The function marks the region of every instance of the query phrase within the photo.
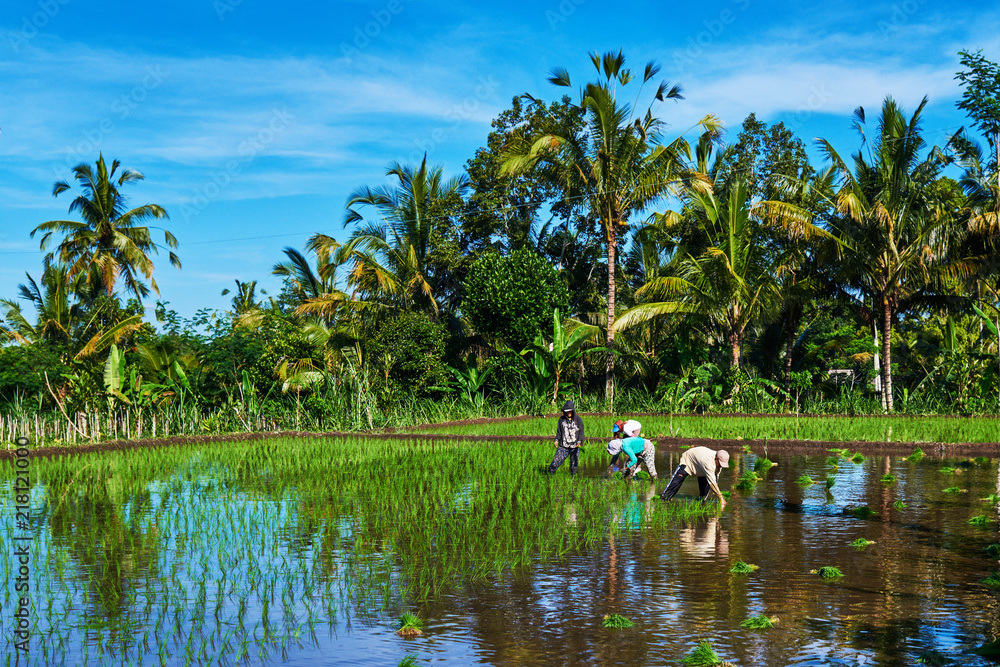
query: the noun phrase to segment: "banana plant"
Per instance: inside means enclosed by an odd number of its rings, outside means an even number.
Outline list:
[[[553,339],[551,343],[546,344],[541,334],[521,352],[521,356],[528,364],[529,374],[536,391],[543,388],[546,395],[552,390],[552,403],[556,403],[562,377],[565,371],[587,354],[606,351],[606,347],[582,348],[588,341],[599,333],[599,328],[591,325],[580,324],[568,332],[562,325],[559,310],[555,309],[553,315]]]
[[[978,307],[972,303],[972,308],[983,321],[993,336],[997,337],[997,352],[998,374],[998,401],[1000,401],[1000,316],[995,322]]]
[[[133,402],[127,397],[123,391],[123,383],[125,375],[125,358],[114,343],[110,347],[108,357],[105,363],[103,373],[103,382],[105,390],[109,396],[109,405],[112,399],[116,399],[125,403],[130,406]]]
[[[466,363],[466,369],[465,371],[449,366],[448,368],[455,379],[451,384],[456,387],[467,401],[474,405],[482,403],[482,395],[481,390],[491,373],[492,368],[488,368],[484,371],[474,364],[470,365]]]

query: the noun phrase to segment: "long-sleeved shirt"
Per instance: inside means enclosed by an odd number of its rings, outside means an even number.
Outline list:
[[[557,432],[555,438],[555,444],[560,447],[571,448],[579,447],[583,444],[584,436],[584,427],[582,417],[575,412],[572,418],[568,418],[564,415],[559,417],[557,425]]]
[[[641,437],[630,437],[622,440],[622,452],[628,456],[630,467],[637,465],[638,461],[636,455],[640,454],[644,451],[646,440]]]
[[[711,489],[720,500],[725,500],[718,486],[715,460],[717,452],[707,447],[699,446],[686,450],[681,457],[680,464],[685,466],[686,473],[700,477],[705,477]]]

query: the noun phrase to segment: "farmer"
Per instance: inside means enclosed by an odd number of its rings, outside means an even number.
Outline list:
[[[640,464],[644,464],[653,481],[657,479],[657,474],[655,466],[655,445],[649,440],[641,437],[641,423],[635,420],[628,420],[623,426],[626,437],[622,442],[622,452],[628,456],[629,460],[625,475],[626,479],[629,475],[633,475],[638,471]]]
[[[679,490],[685,478],[690,475],[697,475],[700,495],[703,503],[707,500],[710,490],[714,492],[719,499],[721,509],[725,509],[726,501],[718,487],[718,473],[724,468],[728,468],[730,456],[726,450],[720,450],[716,451],[706,447],[700,446],[688,449],[682,456],[679,464],[668,484],[660,496],[663,501],[670,501]]]
[[[584,439],[584,427],[582,419],[575,411],[575,406],[572,400],[568,400],[563,407],[562,414],[557,423],[557,430],[554,443],[557,448],[552,462],[548,468],[548,474],[554,474],[568,456],[570,460],[570,474],[575,477],[578,465],[579,449]]]
[[[619,420],[614,422],[612,429],[612,440],[608,442],[607,451],[612,457],[610,464],[607,469],[605,474],[608,476],[619,470],[617,463],[622,453],[622,439],[624,435],[624,421]]]

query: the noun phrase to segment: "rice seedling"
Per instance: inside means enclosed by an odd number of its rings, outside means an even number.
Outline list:
[[[403,613],[399,619],[396,634],[408,638],[417,636],[422,634],[423,623],[417,616],[411,613]]]
[[[861,506],[850,509],[846,511],[857,518],[866,519],[876,515],[876,514],[872,509],[867,506]]]
[[[749,564],[743,561],[737,561],[731,568],[729,571],[732,574],[749,574],[759,569],[759,566],[753,564]]]
[[[859,538],[850,543],[850,546],[859,549],[863,549],[870,545],[876,543],[873,541],[871,541],[864,538]]]
[[[989,459],[984,456],[974,457],[973,461],[976,465],[983,466],[987,465],[989,463]]]
[[[864,462],[866,458],[862,453],[858,452],[849,457],[853,463],[860,464]]]
[[[770,468],[778,465],[766,458],[759,458],[755,461],[753,471],[759,475],[765,475]]]
[[[739,624],[745,628],[756,630],[767,629],[773,628],[778,619],[777,617],[768,617],[762,614],[749,617]]]
[[[992,588],[1000,588],[1000,572],[994,572],[989,576],[981,580],[980,579],[980,583]]]
[[[982,502],[986,502],[995,505],[1000,502],[1000,496],[994,493],[987,496],[981,499]]]
[[[708,641],[701,640],[692,652],[686,656],[681,660],[682,664],[694,667],[714,667],[722,664],[722,660],[715,652]]]
[[[752,491],[755,487],[756,484],[759,479],[753,470],[746,470],[740,477],[733,487],[735,489],[743,491]]]
[[[408,654],[398,663],[397,667],[417,667],[417,654]]]
[[[912,453],[909,456],[905,457],[905,461],[914,462],[914,463],[919,462],[923,459],[925,455],[920,447],[916,447]]]
[[[604,616],[602,622],[602,626],[606,628],[621,629],[633,627],[635,624],[629,619],[618,614],[612,613]]]
[[[943,474],[959,474],[961,470],[946,466],[939,469],[939,472]]]
[[[840,460],[837,456],[832,456],[827,458],[826,464],[838,469]]]
[[[825,479],[825,485],[827,490],[831,489],[834,486],[835,482],[835,478],[831,476],[828,475]]]
[[[990,524],[991,520],[989,516],[984,514],[975,516],[968,520],[968,524],[978,527],[986,527]]]
[[[995,557],[1000,557],[1000,543],[995,543],[988,546],[985,550],[988,556]]]
[[[915,660],[917,663],[931,667],[943,667],[950,662],[946,657],[936,650],[928,650],[919,654]]]
[[[816,574],[825,579],[834,579],[843,577],[843,573],[837,568],[833,566],[824,566],[818,569],[809,571],[812,574]]]
[[[949,487],[942,490],[943,493],[959,493],[968,492],[960,487],[952,486],[954,487]]]
[[[815,483],[815,482],[808,474],[804,474],[798,478],[795,483],[802,485],[811,485]]]
[[[887,485],[895,484],[897,480],[895,476],[890,473],[886,473],[888,474],[883,475],[881,479],[881,483]]]
[[[907,507],[907,504],[901,499],[897,499],[893,504],[893,508],[898,511],[901,511]]]

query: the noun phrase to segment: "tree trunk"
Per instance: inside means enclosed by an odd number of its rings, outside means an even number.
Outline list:
[[[741,337],[738,333],[734,332],[729,335],[729,341],[731,348],[731,369],[738,370],[740,366],[741,346]]]
[[[615,261],[617,234],[617,219],[611,218],[608,230],[608,252],[607,256],[608,272],[608,304],[606,346],[607,350],[606,365],[606,398],[609,409],[613,409],[614,397],[614,332],[613,328],[615,316]]]
[[[888,413],[893,413],[892,377],[891,368],[891,352],[890,347],[891,339],[892,317],[892,307],[889,299],[886,295],[883,299],[882,328],[882,381],[883,405]]]
[[[789,410],[791,398],[791,380],[792,358],[792,353],[794,345],[795,333],[797,328],[792,325],[793,316],[789,315],[789,320],[786,324],[786,338],[784,367],[783,371],[784,375],[784,384],[786,392],[785,403],[785,410]]]

